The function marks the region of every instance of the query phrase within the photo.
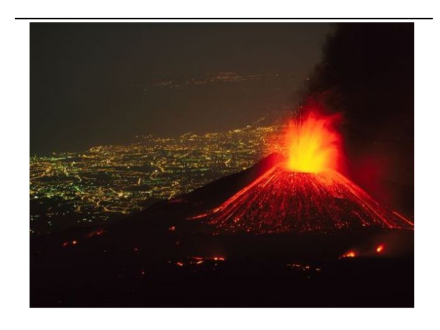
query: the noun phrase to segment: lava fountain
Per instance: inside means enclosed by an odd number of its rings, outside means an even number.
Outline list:
[[[413,223],[382,206],[363,190],[340,173],[342,154],[342,139],[335,126],[338,117],[320,115],[315,111],[309,111],[306,115],[288,125],[285,134],[285,151],[287,160],[276,165],[217,207],[205,214],[194,217],[212,225],[221,231],[265,233],[296,232],[294,233],[321,232],[326,233],[341,229],[362,230],[367,227],[372,228],[399,229],[413,229]]]
[[[339,168],[342,156],[342,140],[340,135],[336,130],[334,126],[337,116],[321,116],[314,112],[309,112],[304,119],[290,122],[285,133],[285,142],[288,159],[286,163],[286,168],[291,171],[298,172],[313,173],[317,173],[332,169],[336,170]]]

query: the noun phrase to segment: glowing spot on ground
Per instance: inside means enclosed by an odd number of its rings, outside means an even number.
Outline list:
[[[185,266],[197,266],[205,263],[206,264],[217,265],[218,260],[219,261],[225,261],[225,258],[220,256],[210,257],[205,257],[195,256],[191,257],[188,257],[182,260],[175,261],[175,265],[182,267]],[[171,263],[171,261],[168,262]]]
[[[357,255],[354,251],[350,251],[345,254],[341,256],[344,258],[352,258],[357,256]]]
[[[292,264],[287,264],[287,267],[292,270],[296,271],[307,272],[305,273],[316,272],[320,272],[321,270],[321,268],[315,267],[308,265],[304,265],[296,263],[290,263]]]
[[[98,229],[96,230],[95,230],[89,233],[86,237],[89,238],[96,236],[100,236],[100,235],[104,234],[104,230],[102,229]]]
[[[376,252],[379,253],[383,252],[384,248],[384,246],[383,245],[379,245],[376,249]]]

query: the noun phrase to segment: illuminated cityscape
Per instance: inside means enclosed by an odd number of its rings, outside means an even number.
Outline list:
[[[104,221],[113,220],[138,212],[157,201],[168,199],[189,192],[223,176],[238,172],[251,166],[274,148],[274,139],[270,137],[280,130],[280,126],[250,126],[225,132],[200,135],[189,133],[182,135],[178,138],[162,138],[151,136],[138,136],[136,143],[124,146],[118,145],[96,146],[83,153],[55,153],[45,156],[31,156],[30,163],[31,234],[44,234],[76,225],[97,224]]]

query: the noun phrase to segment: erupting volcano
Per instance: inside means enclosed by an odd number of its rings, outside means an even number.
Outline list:
[[[192,219],[202,219],[222,231],[264,233],[293,232],[297,233],[314,232],[326,233],[342,229],[361,229],[367,227],[395,229],[413,229],[413,223],[398,214],[383,207],[363,190],[340,173],[342,155],[341,136],[334,127],[336,116],[322,116],[312,109],[304,117],[289,124],[285,133],[285,160],[276,164],[262,175],[217,207],[205,214],[194,217]]]

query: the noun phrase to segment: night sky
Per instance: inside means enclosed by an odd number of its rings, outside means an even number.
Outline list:
[[[174,137],[186,132],[203,133],[237,128],[251,123],[271,111],[278,110],[295,101],[293,96],[303,85],[321,58],[326,36],[333,32],[331,24],[267,24],[139,23],[90,23],[30,23],[31,88],[31,154],[56,151],[80,151],[100,144],[120,144],[132,142],[136,135],[151,134]],[[212,78],[226,72],[235,77],[239,77],[241,81],[219,81]]]

